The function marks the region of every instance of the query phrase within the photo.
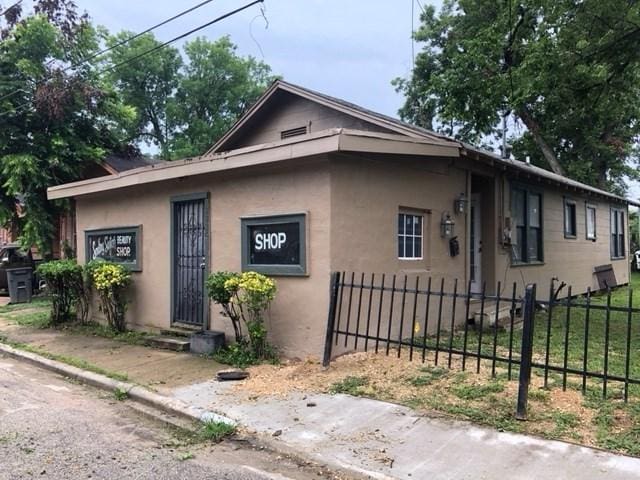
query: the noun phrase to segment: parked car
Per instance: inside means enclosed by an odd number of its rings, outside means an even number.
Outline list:
[[[634,264],[635,270],[640,272],[640,250],[636,250],[634,254]]]
[[[8,291],[8,285],[7,270],[13,268],[30,267],[35,270],[35,262],[32,254],[30,250],[25,252],[18,244],[8,244],[0,247],[0,290]],[[35,274],[34,276],[34,284],[35,282]]]

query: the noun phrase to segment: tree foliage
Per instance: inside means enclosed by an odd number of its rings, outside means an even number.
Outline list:
[[[0,44],[0,186],[0,219],[5,226],[8,222],[17,223],[23,243],[28,246],[35,244],[45,253],[50,251],[55,225],[55,218],[66,206],[62,203],[49,202],[46,197],[46,187],[77,180],[90,165],[101,161],[107,152],[121,148],[123,141],[121,125],[126,125],[131,112],[100,77],[91,64],[84,64],[75,68],[67,68],[98,48],[99,41],[94,29],[83,17],[73,13],[73,3],[66,1],[43,0],[35,3],[36,14],[9,22],[10,30],[2,32],[5,38]],[[52,7],[59,3],[58,11]]]
[[[113,49],[107,60],[113,69],[109,75],[125,102],[136,108],[136,122],[128,137],[133,141],[143,141],[158,148],[161,158],[168,159],[190,157],[203,154],[261,94],[274,79],[269,66],[250,57],[241,57],[236,54],[236,47],[227,36],[214,41],[199,37],[184,45],[184,60],[178,48],[166,47],[119,67],[121,63],[149,51],[161,43],[150,33]],[[123,32],[108,39],[108,44],[115,45],[132,36],[132,32]]]
[[[175,123],[179,128],[174,138],[172,152],[173,158],[180,158],[201,155],[223,135],[237,119],[264,91],[275,80],[269,66],[251,57],[242,58],[236,54],[236,47],[227,36],[211,42],[204,38],[198,38],[183,47],[187,58],[176,97],[175,108]]]
[[[107,37],[106,45],[113,48],[107,56],[106,68],[108,77],[120,95],[123,102],[135,109],[135,120],[127,131],[129,141],[141,141],[158,147],[162,158],[170,158],[169,143],[175,131],[174,123],[168,118],[176,90],[180,82],[179,71],[182,65],[182,59],[178,50],[171,47],[158,48],[161,43],[150,32],[127,42],[126,40],[135,36],[133,32],[123,31],[116,35]],[[144,54],[156,48],[158,49],[147,55]]]
[[[262,92],[272,80],[268,66],[254,59],[237,56],[233,43],[226,37],[214,42],[199,38],[184,45],[186,62],[178,49],[168,46],[159,48],[162,44],[149,33],[128,41],[134,34],[126,31],[111,36],[105,28],[95,28],[86,14],[80,14],[73,0],[31,0],[10,9],[0,16],[0,216],[0,225],[17,230],[24,246],[36,245],[45,255],[51,252],[57,217],[70,206],[64,202],[49,202],[45,196],[48,187],[81,179],[91,167],[110,154],[137,154],[139,145],[146,143],[157,148],[161,157],[168,159],[202,154]],[[104,47],[112,47],[106,54],[98,55]]]
[[[623,0],[520,0],[445,0],[441,12],[427,6],[421,16],[421,24],[414,37],[425,46],[418,56],[410,79],[395,79],[394,84],[407,97],[400,113],[405,120],[475,143],[501,137],[502,115],[509,115],[516,120],[518,127],[511,137],[517,157],[530,156],[534,163],[601,188],[624,191],[624,176],[638,178],[636,143],[640,129],[640,3]]]

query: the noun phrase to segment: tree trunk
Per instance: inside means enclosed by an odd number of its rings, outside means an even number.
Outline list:
[[[536,144],[541,151],[545,159],[554,173],[564,176],[564,170],[558,161],[551,147],[547,143],[540,133],[540,127],[536,121],[532,117],[525,107],[518,110],[519,116],[532,135]]]

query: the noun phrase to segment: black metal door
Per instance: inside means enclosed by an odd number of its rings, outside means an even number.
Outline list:
[[[208,241],[208,218],[207,197],[182,200],[174,200],[172,204],[173,212],[173,250],[172,255],[173,269],[173,281],[172,322],[206,328],[208,312],[208,303],[205,288],[205,279],[207,271]]]

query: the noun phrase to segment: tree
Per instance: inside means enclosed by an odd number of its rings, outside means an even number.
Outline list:
[[[47,201],[46,189],[51,186],[78,180],[87,167],[102,160],[108,152],[123,148],[124,130],[121,126],[128,124],[132,111],[121,103],[107,84],[100,79],[92,64],[78,64],[81,59],[98,48],[98,38],[95,31],[85,18],[72,11],[69,15],[63,14],[74,5],[65,1],[57,12],[52,10],[55,0],[44,0],[35,4],[41,13],[10,22],[11,27],[0,44],[0,183],[2,187],[0,215],[3,225],[12,220],[18,224],[24,246],[35,244],[46,254],[51,250],[56,215],[65,210],[65,204]]]
[[[128,140],[133,141],[142,141],[159,147],[161,157],[167,160],[170,156],[169,143],[173,138],[176,127],[167,116],[180,80],[179,71],[182,65],[182,60],[178,50],[169,46],[159,49],[148,55],[143,55],[161,44],[150,32],[128,42],[124,42],[135,35],[131,32],[124,31],[114,36],[107,36],[107,47],[116,47],[108,53],[109,76],[124,103],[136,108],[136,118],[128,132]]]
[[[263,92],[274,79],[269,66],[250,57],[242,57],[236,54],[236,47],[227,36],[215,41],[198,38],[184,45],[184,60],[179,50],[171,47],[164,47],[148,55],[137,57],[160,45],[151,32],[125,43],[134,33],[122,32],[115,36],[108,37],[107,45],[116,46],[107,56],[105,66],[109,71],[109,77],[125,103],[136,108],[136,120],[127,138],[135,142],[144,142],[158,148],[160,156],[165,159],[172,159],[196,156],[204,153]]]
[[[426,7],[421,16],[421,26],[413,35],[425,48],[417,55],[415,67],[409,79],[395,79],[394,84],[407,98],[399,114],[403,119],[472,142],[501,137],[502,116],[510,115],[524,131],[511,137],[515,153],[520,159],[529,155],[534,163],[601,188],[623,192],[625,176],[638,178],[636,140],[640,132],[640,3],[623,0],[520,0],[446,0],[439,14],[433,7]]]
[[[213,42],[200,37],[186,44],[184,48],[187,60],[176,96],[174,115],[175,123],[181,126],[172,143],[172,158],[180,158],[200,155],[206,151],[264,91],[274,79],[269,66],[250,57],[244,58],[236,55],[236,47],[228,37],[223,37]]]

